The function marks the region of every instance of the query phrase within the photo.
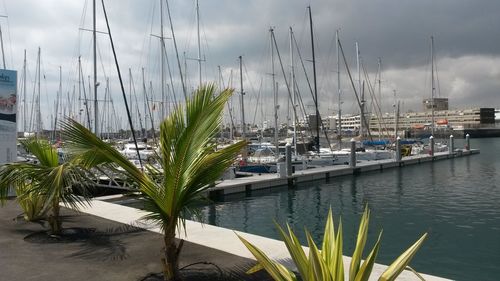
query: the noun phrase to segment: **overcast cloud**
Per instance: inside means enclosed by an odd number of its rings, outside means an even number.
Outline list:
[[[288,29],[293,27],[308,75],[312,79],[309,21],[306,6],[311,5],[314,25],[320,109],[324,114],[336,114],[338,101],[337,96],[335,40],[335,30],[340,29],[340,36],[351,71],[356,75],[355,41],[359,43],[362,60],[372,84],[377,71],[377,58],[382,58],[382,111],[391,111],[395,92],[405,111],[421,109],[422,99],[430,96],[430,35],[435,37],[435,52],[440,96],[449,98],[451,108],[486,107],[500,107],[498,92],[500,88],[500,2],[483,0],[470,1],[460,0],[420,1],[356,0],[352,1],[322,0],[315,1],[283,0],[200,0],[201,33],[204,81],[218,82],[217,65],[221,68],[226,85],[232,72],[232,87],[239,88],[238,56],[242,55],[244,60],[244,80],[247,120],[259,122],[272,118],[272,96],[269,28],[273,27],[286,73],[290,68]],[[28,96],[32,96],[37,50],[41,46],[42,62],[42,111],[45,127],[49,128],[51,111],[59,85],[59,66],[62,67],[63,93],[71,95],[78,82],[78,56],[82,56],[82,66],[85,78],[92,74],[91,32],[78,30],[92,27],[91,1],[62,0],[4,0],[0,12],[9,17],[0,19],[6,51],[7,68],[16,69],[22,77],[23,51],[27,50],[28,73]],[[159,56],[159,40],[150,34],[160,35],[159,0],[105,0],[106,6],[126,91],[130,94],[128,69],[131,68],[138,100],[142,100],[142,82],[141,69],[145,67],[145,78],[148,89],[150,80],[156,100],[160,99]],[[169,4],[183,68],[187,66],[189,90],[197,86],[197,62],[183,57],[197,58],[195,0],[170,0]],[[110,78],[110,89],[119,115],[124,116],[122,101],[108,37],[99,33],[99,94],[103,100],[106,77]],[[343,111],[353,113],[358,111],[350,84],[343,65],[341,69]],[[175,59],[172,40],[168,39],[166,45],[177,101],[182,99],[177,63]],[[280,105],[280,119],[285,117],[287,92],[279,64],[276,56],[275,67]],[[312,111],[312,103],[300,62],[296,55],[297,82],[307,110]],[[106,31],[101,5],[98,0],[98,30]],[[164,28],[166,37],[172,37],[165,8]],[[257,99],[263,106],[255,110]]]

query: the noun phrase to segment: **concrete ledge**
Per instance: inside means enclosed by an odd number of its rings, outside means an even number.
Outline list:
[[[186,236],[184,230],[178,237],[190,242],[226,252],[235,255],[246,258],[254,259],[251,254],[237,237],[236,234],[240,235],[261,249],[271,258],[281,262],[290,268],[294,265],[290,263],[291,259],[283,242],[277,240],[251,234],[186,220]],[[132,208],[98,200],[92,200],[91,206],[83,208],[81,212],[89,214],[125,224],[143,228],[153,232],[161,233],[159,227],[141,220],[141,219],[147,212]],[[404,271],[398,278],[399,281],[416,281],[420,280],[412,273],[408,271]],[[388,267],[380,264],[375,264],[372,273],[372,277],[368,280],[377,280],[376,276],[378,276]],[[429,275],[423,274],[424,278],[429,281],[446,281],[446,279]],[[350,261],[350,257],[344,256],[344,270],[347,278],[348,270]],[[304,246],[305,251],[309,250]],[[287,264],[282,261],[289,261]]]
[[[419,163],[430,162],[434,160],[433,157],[429,156],[425,157],[423,157],[419,159]]]
[[[229,194],[245,192],[246,190],[245,191],[245,186],[236,186],[232,187],[229,188],[225,189],[224,190],[224,194]]]
[[[389,163],[385,163],[381,164],[381,169],[391,168],[395,167],[399,167],[401,165],[399,164],[404,162],[388,162]]]
[[[381,169],[381,165],[379,164],[371,164],[369,165],[365,165],[361,166],[361,165],[359,166],[360,170],[358,171],[363,172],[374,171],[379,170]]]

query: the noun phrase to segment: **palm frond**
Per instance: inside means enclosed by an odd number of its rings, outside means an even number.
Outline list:
[[[71,119],[61,121],[61,126],[64,138],[66,139],[66,145],[70,152],[77,155],[73,161],[88,169],[101,165],[118,165],[123,169],[126,176],[132,179],[140,185],[150,184],[150,180],[146,175],[124,156],[122,154],[109,144],[103,141],[89,130],[79,123]]]
[[[59,160],[58,156],[57,149],[53,148],[48,141],[41,139],[33,138],[29,138],[20,142],[26,150],[35,156],[42,166],[51,167],[55,167],[59,164]]]
[[[164,213],[168,214],[171,219],[176,220],[180,218],[179,214],[186,208],[199,198],[200,194],[211,184],[218,180],[221,175],[233,162],[239,151],[244,147],[245,143],[241,142],[217,151],[213,140],[219,129],[224,105],[232,94],[232,90],[226,90],[215,96],[215,86],[208,85],[199,89],[187,103],[185,108],[179,107],[162,123],[160,129],[160,146],[162,167],[164,172],[162,184],[164,188],[160,191],[156,190],[144,189],[144,192],[156,200]],[[178,222],[183,224],[182,219]]]

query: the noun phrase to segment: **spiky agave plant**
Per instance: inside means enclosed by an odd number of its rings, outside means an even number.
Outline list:
[[[298,279],[294,272],[281,264],[271,259],[262,251],[242,237],[238,235],[240,239],[258,261],[257,265],[248,271],[249,274],[262,269],[266,270],[274,280],[287,281],[303,280],[306,281],[344,281],[344,275],[342,243],[342,223],[340,222],[336,234],[335,232],[332,213],[330,209],[325,227],[322,249],[320,251],[307,230],[306,231],[306,236],[309,249],[309,253],[307,256],[297,237],[287,223],[288,234],[279,224],[277,227],[301,278],[302,279]],[[362,255],[367,239],[370,211],[365,207],[358,231],[358,235],[355,249],[351,261],[349,271],[349,281],[365,281],[369,279],[379,250],[382,233],[381,231],[375,244],[369,254],[361,264]],[[384,272],[378,279],[383,281],[394,280],[405,269],[426,238],[427,232],[409,248],[396,259]]]
[[[215,85],[207,85],[198,89],[188,101],[184,107],[178,107],[161,123],[159,141],[160,151],[159,160],[161,173],[149,167],[149,173],[145,172],[138,168],[111,146],[98,138],[88,130],[75,121],[67,121],[63,127],[65,136],[72,141],[68,144],[76,152],[81,155],[82,162],[88,167],[107,165],[111,168],[119,166],[126,177],[137,185],[145,200],[145,210],[150,213],[143,218],[156,222],[160,227],[163,233],[165,252],[162,262],[165,280],[178,280],[179,276],[178,258],[182,248],[182,239],[179,243],[175,239],[176,234],[185,224],[186,214],[196,213],[195,203],[202,198],[202,193],[221,176],[224,171],[233,163],[237,155],[246,144],[242,141],[219,150],[216,149],[215,137],[219,129],[225,104],[232,94],[232,90],[226,89],[216,96]]]

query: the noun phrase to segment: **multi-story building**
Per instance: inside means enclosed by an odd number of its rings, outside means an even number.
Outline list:
[[[493,127],[495,124],[495,108],[471,108],[473,109],[451,110],[434,110],[434,117],[435,127],[448,127],[461,129],[466,128],[474,128]],[[429,110],[424,112],[415,112],[401,113],[398,119],[398,130],[421,129],[432,126],[432,115]],[[378,132],[380,127],[381,131],[389,132],[394,132],[396,125],[395,115],[391,114],[384,114],[381,118],[374,115],[370,116],[369,125],[371,132]],[[360,115],[342,115],[341,126],[343,131],[358,131],[360,127]],[[338,116],[331,116],[324,120],[324,124],[331,124],[330,118],[335,118],[338,122]]]

